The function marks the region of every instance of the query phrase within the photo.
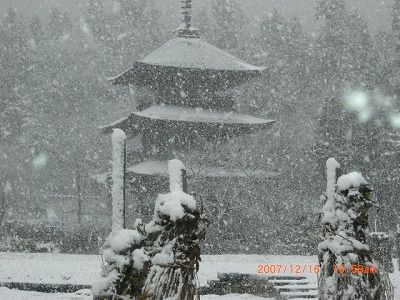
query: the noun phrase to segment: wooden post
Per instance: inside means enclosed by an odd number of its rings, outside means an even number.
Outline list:
[[[335,194],[337,181],[341,173],[340,168],[340,164],[333,158],[329,158],[326,163],[326,170],[327,182],[326,193],[327,201],[333,201],[333,195]]]
[[[117,231],[121,229],[126,228],[126,213],[125,188],[126,180],[125,176],[126,170],[126,136],[124,132],[119,129],[115,129],[112,136],[113,150],[113,154],[112,187],[112,208],[113,212],[112,223],[112,231]]]
[[[6,194],[5,190],[6,182],[6,178],[4,181],[4,185],[3,182],[0,186],[1,189],[0,194],[0,228],[2,228],[2,225],[4,217],[6,214]]]
[[[182,184],[183,192],[188,193],[187,178],[187,173],[185,169],[183,169],[181,170],[182,174]]]
[[[170,192],[177,191],[182,191],[186,193],[187,193],[187,180],[186,169],[183,163],[177,159],[173,159],[173,160],[168,161],[168,170],[170,181]]]
[[[398,269],[400,272],[400,224],[397,224],[396,239],[397,258],[398,260]]]
[[[127,206],[126,201],[126,163],[127,157],[126,144],[126,137],[124,142],[123,149],[123,192],[122,190],[123,196],[123,228],[126,228],[126,206]]]
[[[77,214],[78,220],[78,225],[81,226],[82,224],[82,195],[81,182],[81,178],[80,173],[78,169],[78,166],[76,166],[75,172],[75,176],[76,184],[78,195],[78,210]]]

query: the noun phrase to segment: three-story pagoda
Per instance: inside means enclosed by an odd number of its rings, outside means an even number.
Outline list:
[[[128,117],[101,128],[104,133],[112,133],[113,129],[120,128],[131,138],[140,137],[143,161],[132,163],[140,156],[128,155],[127,178],[136,192],[158,192],[159,180],[168,177],[167,161],[180,153],[202,150],[203,144],[223,141],[232,137],[249,134],[269,128],[274,122],[234,111],[234,101],[224,92],[253,78],[261,75],[265,68],[251,65],[217,48],[203,40],[191,23],[191,0],[182,0],[183,22],[172,39],[142,59],[135,62],[131,68],[119,75],[110,79],[113,84],[149,88],[154,95],[154,102],[140,107],[138,111],[132,112]],[[189,167],[188,176],[191,176],[190,169],[196,169],[201,177],[214,178],[245,177],[250,173],[245,170],[233,170],[217,168],[212,166],[197,168],[192,165],[197,163],[191,161],[185,163]],[[275,173],[252,170],[251,175],[264,178],[275,177]]]

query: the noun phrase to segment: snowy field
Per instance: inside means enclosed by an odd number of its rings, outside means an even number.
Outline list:
[[[8,253],[0,252],[0,282],[50,283],[55,284],[70,284],[91,285],[98,276],[100,271],[101,257],[97,255],[40,254],[18,253]],[[199,276],[200,285],[206,285],[208,280],[212,280],[217,279],[217,274],[233,272],[241,273],[256,274],[258,265],[273,264],[288,265],[314,265],[318,262],[316,256],[276,256],[246,255],[221,255],[217,256],[203,255],[203,260],[200,267]],[[80,294],[46,294],[35,292],[31,292],[12,290],[5,288],[0,288],[0,299],[41,299],[45,300],[50,299],[62,300],[71,299],[91,299],[90,295],[85,295],[85,290]],[[201,298],[205,300],[214,300],[218,299],[225,300],[248,300],[265,299],[254,296],[236,295],[228,295],[223,297],[208,295]],[[400,300],[400,274],[397,270],[391,277],[396,293],[396,300]],[[310,281],[316,284],[317,276],[306,271],[304,274],[297,274],[300,276],[304,276],[308,277]],[[286,275],[296,275],[287,270]]]
[[[0,282],[18,282],[41,283],[91,285],[94,279],[99,276],[101,263],[101,256],[97,255],[43,254],[15,253],[0,252]],[[201,286],[207,285],[207,280],[217,280],[217,273],[228,273],[233,272],[240,273],[257,274],[257,265],[272,264],[291,264],[312,265],[317,263],[317,257],[297,256],[272,256],[250,255],[203,255],[198,276]],[[314,273],[310,275],[307,271],[304,275],[309,277],[316,281],[317,279]]]
[[[60,294],[62,293],[54,294],[48,294],[33,292],[20,291],[16,290],[12,290],[5,288],[0,287],[0,299],[3,300],[49,300],[90,300],[93,298],[90,296],[81,295],[73,294]],[[230,294],[232,295],[220,296],[213,295],[201,296],[201,300],[265,300],[267,299],[250,295],[244,295]]]

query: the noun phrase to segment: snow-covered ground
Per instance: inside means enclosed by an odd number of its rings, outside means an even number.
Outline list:
[[[68,294],[58,293],[54,294],[50,293],[49,294],[45,293],[34,292],[22,291],[13,289],[9,289],[4,287],[0,287],[0,299],[5,300],[11,299],[16,300],[85,300],[92,299],[90,294],[86,295],[80,293],[80,292],[73,294]]]
[[[101,260],[101,255],[80,255],[58,254],[50,254],[10,253],[0,252],[0,282],[22,282],[37,283],[68,284],[91,285],[100,272]],[[272,264],[291,265],[313,265],[317,263],[317,258],[312,256],[277,256],[247,255],[203,255],[198,276],[201,286],[206,285],[208,280],[217,280],[217,273],[227,273],[232,272],[241,273],[256,274],[258,265]],[[316,281],[316,275],[305,271],[304,276],[310,277],[312,281]],[[288,267],[286,274],[297,275],[291,274]],[[303,274],[296,274],[300,276]]]
[[[0,299],[5,300],[52,300],[90,300],[93,298],[89,295],[79,295],[79,292],[74,294],[64,294],[60,293],[54,294],[47,294],[43,293],[14,290],[9,289],[0,287]],[[203,300],[267,300],[269,299],[254,296],[250,295],[245,295],[231,294],[224,296],[208,295],[200,297]]]
[[[0,252],[0,282],[50,283],[55,284],[70,284],[91,285],[98,276],[100,271],[101,259],[100,255],[41,254],[19,253],[8,253]],[[203,255],[198,276],[201,286],[206,285],[208,280],[216,280],[218,273],[226,273],[233,272],[240,273],[257,274],[257,265],[296,265],[305,266],[314,265],[318,262],[316,256],[277,256],[271,255],[267,256],[257,255]],[[90,299],[90,296],[71,294],[45,294],[34,292],[17,291],[4,288],[0,288],[0,299],[41,299],[45,300],[50,299]],[[229,297],[207,296],[201,298],[205,300],[240,300],[252,299],[250,300],[262,299],[252,296],[236,295],[229,295]],[[396,271],[391,277],[395,290],[396,295],[395,299],[400,300],[400,272]],[[289,266],[285,275],[305,276],[312,282],[316,283],[317,277],[315,273],[310,273],[307,268],[304,274],[292,274]]]

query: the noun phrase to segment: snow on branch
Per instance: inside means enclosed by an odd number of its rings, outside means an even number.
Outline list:
[[[348,174],[340,176],[337,181],[337,183],[339,191],[343,191],[347,190],[351,188],[357,188],[361,186],[362,184],[366,185],[368,184],[366,180],[362,175],[362,174],[357,172],[353,172]]]

